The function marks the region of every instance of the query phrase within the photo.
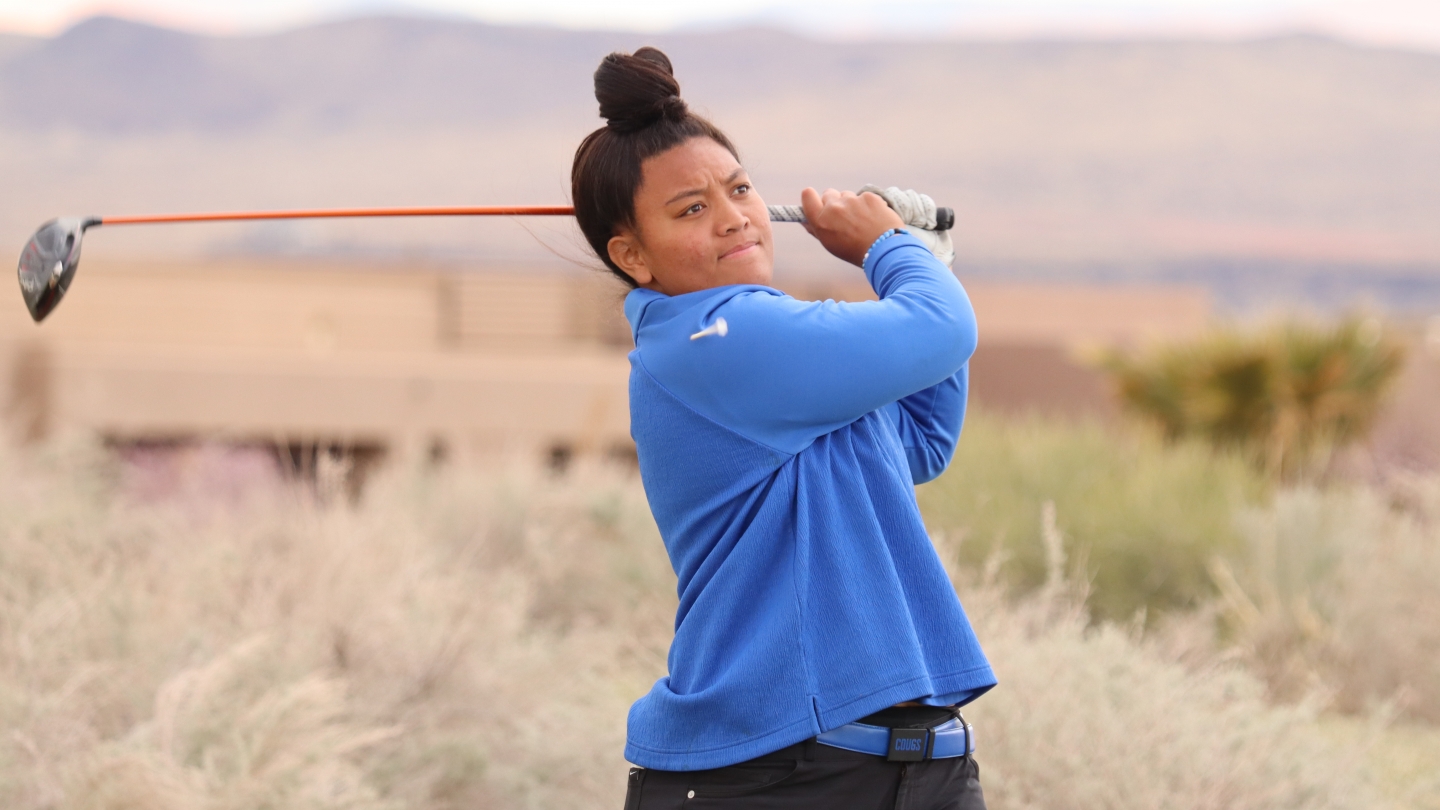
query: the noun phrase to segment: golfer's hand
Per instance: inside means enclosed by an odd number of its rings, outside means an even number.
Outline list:
[[[883,188],[870,184],[861,187],[860,194],[873,193],[883,198],[887,204],[905,223],[911,234],[922,241],[938,259],[948,266],[952,266],[955,256],[953,244],[949,230],[935,231],[937,207],[930,196],[911,190],[903,190],[897,187]]]
[[[858,266],[862,265],[865,253],[879,236],[889,229],[904,227],[904,223],[880,196],[869,193],[858,195],[847,191],[827,190],[822,194],[810,187],[801,192],[801,204],[806,217],[805,228],[834,256]]]

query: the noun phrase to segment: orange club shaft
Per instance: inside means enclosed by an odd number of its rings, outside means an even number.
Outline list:
[[[187,222],[340,218],[432,216],[572,216],[575,210],[570,206],[467,206],[323,209],[307,210],[253,211],[112,216],[99,217],[97,225],[174,223]]]

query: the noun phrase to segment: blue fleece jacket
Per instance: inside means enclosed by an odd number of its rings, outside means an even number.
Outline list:
[[[679,604],[667,675],[630,709],[626,758],[637,765],[666,770],[698,770],[730,765],[790,745],[905,700],[947,705],[969,702],[996,682],[922,522],[912,487],[943,472],[953,452],[965,411],[968,361],[977,341],[973,310],[959,282],[916,238],[901,233],[879,242],[863,268],[880,300],[860,303],[801,302],[767,286],[730,285],[672,297],[639,288],[628,295],[624,307],[635,337],[630,384],[632,429],[647,497],[678,578]],[[728,335],[689,338],[724,317]]]

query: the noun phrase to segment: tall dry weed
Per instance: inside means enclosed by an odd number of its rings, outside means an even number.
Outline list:
[[[1278,708],[1267,703],[1263,684],[1230,662],[1186,663],[1138,640],[1138,631],[1115,625],[1092,626],[1084,602],[1087,585],[1064,577],[1065,557],[1053,505],[1047,503],[1041,521],[1049,562],[1047,584],[1036,596],[1012,603],[995,587],[961,585],[969,611],[1001,684],[977,702],[966,716],[977,724],[985,790],[990,807],[1059,810],[1178,808],[1253,809],[1376,807],[1365,775],[1352,759],[1361,747],[1341,748],[1316,734],[1316,704]]]
[[[580,467],[560,479],[522,465],[495,472],[396,470],[373,481],[363,502],[352,506],[278,486],[214,500],[195,490],[178,500],[145,501],[127,494],[126,475],[102,450],[84,444],[0,457],[0,793],[0,805],[19,810],[190,810],[328,807],[365,808],[619,808],[624,786],[623,738],[626,709],[663,672],[675,605],[674,581],[636,478],[623,470]],[[1074,585],[1054,574],[1038,594],[1014,603],[992,582],[961,582],[962,592],[1002,683],[972,709],[993,808],[1263,807],[1306,808],[1369,806],[1348,754],[1310,733],[1307,709],[1269,707],[1255,681],[1227,667],[1185,668],[1119,629],[1090,630]],[[1052,571],[1065,570],[1054,513],[1044,525]]]

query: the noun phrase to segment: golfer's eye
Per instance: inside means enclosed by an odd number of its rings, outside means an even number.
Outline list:
[[[747,194],[751,190],[751,186],[748,184],[741,184],[736,187],[732,193],[737,196]]]
[[[704,207],[702,203],[697,203],[687,208],[682,214],[682,216],[688,216],[699,213]]]

